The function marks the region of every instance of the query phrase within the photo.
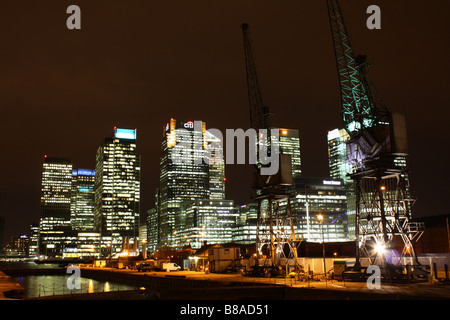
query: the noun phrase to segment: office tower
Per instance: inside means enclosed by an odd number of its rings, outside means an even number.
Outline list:
[[[348,236],[350,240],[354,239],[356,222],[356,201],[353,181],[349,176],[353,171],[353,167],[347,160],[347,142],[349,141],[350,137],[348,133],[345,129],[335,129],[328,132],[327,136],[328,154],[328,160],[331,179],[340,179],[344,186],[347,198],[347,208],[348,230]]]
[[[74,169],[72,172],[72,188],[71,211],[71,223],[74,230],[81,232],[90,232],[94,231],[94,206],[95,194],[94,190],[95,174],[95,170],[87,169]]]
[[[163,137],[161,147],[162,152],[160,164],[160,196],[161,205],[159,217],[159,246],[167,245],[171,247],[174,242],[174,234],[183,228],[185,219],[182,207],[184,202],[196,199],[202,199],[209,198],[209,185],[208,166],[203,160],[205,149],[204,138],[205,126],[202,122],[202,132],[199,134],[194,134],[194,123],[191,121],[185,122],[171,119],[163,131]],[[177,145],[183,138],[188,143],[183,150],[179,149],[175,149]]]
[[[39,234],[39,251],[41,255],[50,256],[61,256],[68,239],[71,228],[70,223],[70,218],[72,171],[72,165],[70,159],[45,156],[43,165],[41,191]]]
[[[35,223],[34,223],[30,225],[29,234],[29,257],[32,258],[38,257],[38,250],[39,230],[39,225]]]
[[[214,148],[211,152],[215,151],[219,154],[215,154],[211,157],[209,157],[209,166],[208,170],[209,178],[209,187],[210,199],[225,199],[225,163],[223,155],[223,149],[218,150]],[[208,131],[206,131],[204,136],[206,144],[205,146],[207,150],[211,150],[210,148],[213,144],[217,145],[223,143],[220,139]]]
[[[330,174],[330,178],[335,179],[341,179],[345,183],[352,182],[351,178],[347,175],[352,173],[352,166],[346,161],[347,153],[346,148],[346,144],[350,137],[345,129],[335,129],[328,132],[327,136],[328,146],[328,159]]]
[[[193,248],[199,248],[206,243],[211,244],[220,244],[232,242],[233,238],[233,229],[238,215],[234,207],[234,201],[230,200],[204,199],[197,199],[186,204],[185,210],[186,212],[186,222],[184,228],[180,230],[174,235],[175,247],[181,247],[189,244]]]
[[[159,216],[152,221],[158,221],[158,246],[173,246],[176,242],[181,243],[180,233],[186,228],[186,214],[188,205],[191,201],[203,199],[224,199],[225,192],[224,177],[224,167],[223,152],[217,143],[219,139],[206,130],[206,123],[201,121],[178,121],[172,118],[163,129],[163,136],[161,146],[160,175],[160,208],[152,213]]]
[[[233,229],[233,242],[240,244],[254,244],[256,241],[258,203],[249,203],[236,207],[237,216],[236,223]]]
[[[271,129],[279,129],[279,150],[280,154],[286,154],[291,156],[291,161],[293,178],[301,174],[301,163],[300,144],[299,131],[294,129],[276,128]]]
[[[147,211],[147,248],[148,252],[152,253],[156,252],[160,241],[159,221],[160,213],[160,205],[161,207],[160,198],[160,190],[158,187],[155,192],[155,204],[153,208]]]
[[[294,231],[297,238],[307,241],[314,242],[321,242],[348,241],[346,209],[346,201],[345,189],[341,181],[327,178],[317,178],[297,177],[295,180],[295,191],[290,198],[291,212],[293,221]],[[255,202],[241,206],[238,210],[239,214],[233,233],[233,242],[244,244],[255,243],[257,230],[257,214],[258,206]],[[277,210],[273,209],[273,217],[277,217],[281,222],[290,217],[287,211],[287,201],[283,200],[278,203]],[[278,225],[274,222],[273,227],[274,236],[283,234],[289,237],[291,230],[288,223]],[[269,213],[267,207],[262,207],[261,212],[261,218],[269,220]],[[269,231],[263,223],[264,227],[259,228],[260,236],[269,234]],[[323,217],[323,221],[318,218],[319,214]]]
[[[140,156],[136,152],[136,129],[130,129],[114,128],[112,136],[106,138],[98,149],[96,154],[95,185],[94,222],[96,232],[100,232],[102,240],[102,246],[103,254],[114,254],[121,250],[123,239],[127,238],[132,239],[137,239],[139,230],[140,202]]]
[[[72,246],[71,250],[66,250],[64,257],[67,258],[81,258],[85,257],[90,258],[100,258],[101,251],[100,253],[101,240],[100,233],[91,231],[89,232],[77,232],[76,237],[76,246]]]
[[[295,182],[296,190],[296,195],[291,200],[291,204],[296,232],[302,239],[313,242],[321,242],[323,239],[325,242],[344,241],[348,241],[347,214],[347,198],[345,188],[341,180],[337,180],[326,178],[314,178],[298,177]]]

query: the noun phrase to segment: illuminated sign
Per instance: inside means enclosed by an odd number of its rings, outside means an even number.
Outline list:
[[[341,182],[340,181],[332,180],[323,180],[323,184],[328,185],[341,185]]]
[[[123,139],[129,139],[136,140],[136,129],[128,129],[116,128],[114,132],[114,138]]]
[[[78,188],[78,192],[87,193],[93,191],[89,188]]]
[[[184,124],[184,128],[189,129],[193,129],[194,127],[194,123],[193,121],[189,121],[185,123]]]
[[[72,176],[95,176],[95,170],[89,169],[76,169],[72,171]]]

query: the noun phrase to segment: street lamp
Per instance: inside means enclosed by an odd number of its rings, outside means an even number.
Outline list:
[[[321,223],[322,238],[323,256],[323,266],[325,279],[326,281],[326,267],[325,252],[324,237],[323,226],[324,216],[321,214],[320,213],[317,217]]]
[[[112,247],[111,243],[107,243],[107,247],[108,247],[110,252],[109,259],[109,267],[111,267],[112,253]]]

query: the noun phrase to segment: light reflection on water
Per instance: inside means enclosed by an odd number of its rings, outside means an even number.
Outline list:
[[[80,289],[68,289],[67,285],[67,281],[70,275],[29,275],[25,276],[18,276],[13,278],[25,289],[25,298],[32,298],[53,295],[85,293],[104,292],[123,290],[132,290],[140,288],[138,287],[126,284],[107,282],[109,281],[99,281],[81,277],[80,282],[81,286]]]

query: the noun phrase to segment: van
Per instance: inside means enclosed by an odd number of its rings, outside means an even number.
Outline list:
[[[181,270],[181,267],[179,266],[175,263],[163,263],[163,268],[162,266],[163,271],[167,271],[168,272],[173,271],[177,271]]]

